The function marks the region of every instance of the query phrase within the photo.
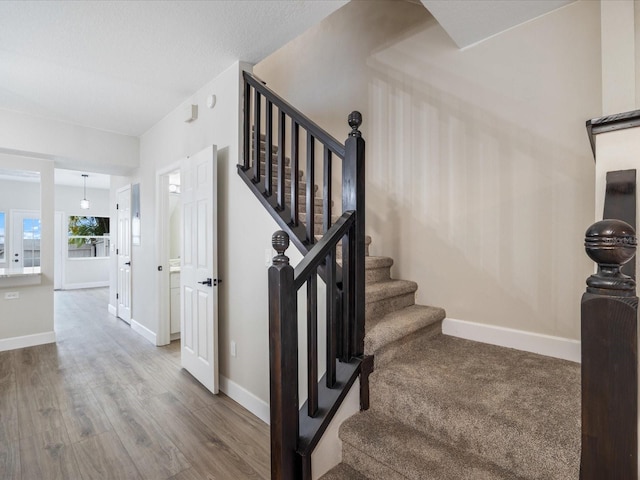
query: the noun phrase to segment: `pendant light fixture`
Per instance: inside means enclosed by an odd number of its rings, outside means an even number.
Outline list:
[[[86,181],[88,177],[88,175],[86,174],[82,174],[84,186],[84,196],[83,198],[80,202],[80,208],[83,209],[89,209],[90,205],[90,204],[86,197]]]

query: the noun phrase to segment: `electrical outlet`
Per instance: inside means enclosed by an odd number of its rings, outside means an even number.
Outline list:
[[[235,341],[231,341],[230,348],[230,353],[232,357],[237,357],[237,346]]]
[[[9,300],[18,299],[20,295],[19,296],[19,292],[6,292],[4,296],[5,300]]]

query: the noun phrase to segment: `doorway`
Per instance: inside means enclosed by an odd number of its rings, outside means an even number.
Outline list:
[[[9,260],[11,267],[16,269],[29,268],[40,268],[40,243],[41,239],[40,222],[40,211],[11,210],[12,226],[12,235],[10,259]]]
[[[182,184],[180,172],[180,162],[175,162],[157,173],[156,211],[157,224],[158,280],[159,303],[158,307],[159,317],[157,340],[157,345],[166,345],[180,337],[181,296],[180,291],[182,228],[181,201],[180,203]]]
[[[117,257],[117,271],[116,316],[131,325],[131,312],[132,308],[131,303],[131,187],[127,186],[117,190],[116,198],[117,204],[118,240],[116,253]]]

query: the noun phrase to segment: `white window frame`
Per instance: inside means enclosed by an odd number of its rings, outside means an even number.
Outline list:
[[[7,264],[8,250],[8,241],[9,235],[8,230],[9,216],[6,211],[0,211],[0,215],[4,216],[4,248],[3,257],[0,257],[0,267],[5,268]]]

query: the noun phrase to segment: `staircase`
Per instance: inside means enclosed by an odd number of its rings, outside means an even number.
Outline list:
[[[364,220],[359,201],[349,202],[363,192],[348,196],[342,216],[332,215],[331,181],[318,188],[314,180],[314,139],[323,138],[324,179],[331,178],[331,154],[347,161],[349,151],[252,76],[245,74],[245,162],[237,168],[242,179],[285,231],[274,233],[274,248],[279,252],[270,271],[270,349],[271,363],[272,453],[272,479],[311,479],[311,453],[355,378],[360,375],[362,411],[345,421],[340,430],[344,461],[322,477],[326,480],[342,479],[501,480],[511,479],[578,480],[580,459],[580,366],[570,362],[442,335],[443,308],[415,305],[416,283],[391,278],[392,258],[367,255],[371,238],[363,235]],[[297,345],[295,293],[306,280],[308,298],[316,297],[316,272],[322,277],[336,302],[327,308],[336,342],[328,345],[327,374],[317,383],[309,381],[309,399],[298,413],[297,388],[289,379],[297,378],[297,349],[317,345],[317,337],[310,337],[306,346]],[[348,289],[364,283],[364,338],[358,333],[358,309],[346,300]],[[303,254],[303,275],[289,266],[285,252],[290,239]],[[343,247],[335,248],[348,225],[356,225],[352,213],[358,212],[359,229],[344,248],[349,256],[346,267],[342,260]],[[307,173],[300,172],[298,158],[298,127],[307,131]],[[277,133],[279,148],[272,144],[273,131],[291,131],[291,160],[283,153],[284,134]],[[307,306],[309,331],[318,330],[313,300]],[[352,267],[364,257],[364,278],[361,284]],[[309,365],[308,378],[317,378],[317,363]],[[343,172],[343,190],[355,183],[356,173],[345,181]],[[271,119],[276,105],[279,124],[275,130]],[[260,129],[261,111],[265,111],[266,132]],[[354,136],[359,137],[358,126],[349,119]],[[291,129],[285,129],[285,112],[291,119]],[[370,374],[368,359],[374,358],[374,371]],[[256,129],[252,128],[248,113],[253,113]],[[316,362],[317,351],[309,355]]]
[[[359,413],[345,421],[339,431],[343,446],[343,462],[323,476],[323,480],[356,479],[486,480],[527,479],[563,480],[578,479],[580,459],[580,365],[571,362],[446,336],[441,333],[441,323],[446,313],[440,308],[415,305],[413,300],[417,286],[414,282],[390,279],[390,271],[393,261],[386,257],[366,257],[366,321],[365,354],[375,355],[375,369],[370,378],[370,409]]]

